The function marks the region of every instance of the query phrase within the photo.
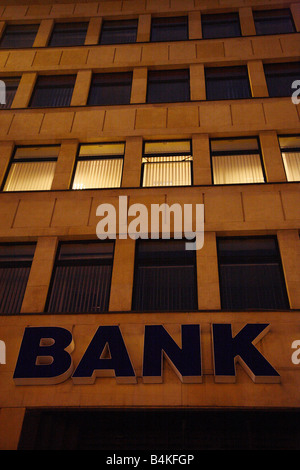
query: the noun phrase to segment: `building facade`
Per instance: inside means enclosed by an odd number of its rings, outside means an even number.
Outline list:
[[[32,448],[158,448],[158,442],[167,449],[249,447],[249,439],[242,433],[247,424],[253,448],[271,444],[289,448],[300,448],[295,422],[299,412],[300,365],[297,356],[300,340],[300,193],[300,3],[296,1],[260,0],[128,0],[74,1],[2,0],[0,4],[0,76],[2,87],[0,118],[0,274],[1,304],[0,327],[0,448],[5,449]],[[164,204],[164,212],[174,204],[204,207],[204,242],[199,249],[187,250],[183,238],[162,238],[150,240],[151,207]],[[100,240],[96,233],[102,216],[114,208],[116,212],[116,239]],[[139,240],[124,234],[124,213],[130,222],[142,206],[147,212]],[[105,424],[105,432],[94,425],[98,419]],[[193,211],[193,231],[199,220]],[[128,433],[136,437],[133,444]]]

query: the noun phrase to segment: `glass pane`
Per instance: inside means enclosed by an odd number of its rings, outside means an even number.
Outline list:
[[[17,148],[14,155],[14,160],[23,159],[57,158],[60,150],[60,146],[59,145],[57,146],[48,146],[26,147],[17,147]]]
[[[259,183],[264,182],[264,178],[261,163],[260,154],[252,154],[250,155],[236,155],[216,156],[212,158],[213,174],[214,184],[230,184],[253,183]]]
[[[241,36],[241,33],[239,21],[239,17],[238,13],[230,13],[228,14],[221,14],[201,15],[202,27],[202,35],[204,39],[217,38],[234,37]]]
[[[30,105],[32,107],[54,107],[69,106],[71,101],[73,90],[75,83],[76,76],[62,75],[64,76],[50,76],[38,77],[37,83],[33,92],[32,99]]]
[[[253,11],[253,15],[256,29],[256,33],[259,35],[278,34],[291,33],[295,32],[295,29],[291,13],[289,9],[280,9],[276,10]]]
[[[10,244],[8,245],[0,245],[0,263],[7,262],[11,264],[21,262],[32,261],[34,255],[36,244]]]
[[[300,151],[298,152],[290,152],[286,153],[286,152],[282,153],[282,156],[286,173],[288,182],[289,181],[300,181]]]
[[[61,261],[74,260],[91,260],[96,259],[101,260],[108,259],[112,260],[113,251],[114,247],[114,243],[112,242],[103,243],[99,242],[88,242],[84,243],[61,243],[59,250],[59,255],[58,259]]]
[[[56,162],[50,161],[40,162],[20,162],[12,164],[4,187],[4,191],[23,191],[46,190],[50,190],[51,188],[55,170]]]
[[[78,23],[59,23],[55,24],[48,46],[52,47],[56,46],[60,46],[64,47],[69,46],[79,46],[84,45],[85,40],[88,26],[88,23]]]
[[[135,43],[136,39],[138,20],[122,20],[120,21],[104,21],[102,25],[101,31],[100,44],[110,44]]]
[[[189,86],[189,74],[188,70],[171,70],[167,71],[149,71],[148,76],[147,103],[164,102],[174,102],[189,101],[190,97]]]
[[[90,93],[88,101],[88,105],[113,105],[130,104],[132,73],[122,73],[118,74],[116,73],[114,74],[100,74],[94,75],[91,86]]]
[[[153,18],[151,25],[151,41],[164,41],[187,40],[188,38],[188,24],[187,17],[166,17],[164,18]]]
[[[146,142],[145,145],[144,154],[165,154],[170,153],[168,154],[177,153],[190,153],[191,149],[190,141],[156,141],[154,142]]]
[[[32,47],[39,27],[39,25],[7,25],[0,42],[0,48],[21,48]]]
[[[174,156],[172,157],[161,157],[143,158],[143,187],[156,186],[174,186],[191,185],[191,157]]]
[[[279,137],[279,141],[281,149],[285,149],[287,148],[292,149],[290,148],[300,149],[300,135],[295,135],[297,136],[289,136]]]
[[[76,170],[72,189],[107,188],[120,187],[122,174],[123,159],[113,158],[115,159],[109,159],[87,160],[77,162]]]
[[[244,139],[221,139],[211,140],[211,148],[212,152],[224,152],[245,151],[253,151],[258,150],[258,140],[255,138],[246,138]]]
[[[251,94],[247,69],[246,67],[221,67],[219,68],[207,68],[205,72],[206,80],[206,96],[208,100],[237,99],[251,98]]]
[[[299,79],[300,73],[300,63],[296,62],[294,63],[266,64],[264,65],[264,69],[268,88],[270,98],[271,97],[290,97],[292,94],[292,90],[291,86],[294,81]]]
[[[92,144],[82,145],[80,146],[79,155],[80,157],[89,156],[105,156],[120,155],[124,155],[125,148],[125,144],[123,143],[113,143],[111,144]]]

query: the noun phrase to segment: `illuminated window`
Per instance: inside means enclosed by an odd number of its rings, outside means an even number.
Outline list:
[[[248,71],[246,66],[235,66],[233,67],[209,67],[205,69],[206,94],[207,100],[242,99],[251,98],[251,92],[248,75]]]
[[[241,36],[239,17],[238,13],[224,13],[220,14],[201,14],[202,30],[202,35],[204,39],[219,38],[234,37]]]
[[[213,177],[214,184],[230,184],[253,183],[260,183],[265,181],[258,141],[256,138],[246,138],[242,139],[220,139],[210,140]]]
[[[192,162],[191,145],[190,141],[159,141],[157,142],[146,142],[144,148],[144,152],[142,160],[142,186],[146,187],[155,186],[177,186],[192,185]]]
[[[69,23],[55,23],[50,40],[48,46],[51,47],[59,46],[63,47],[70,46],[79,46],[84,45],[88,26],[88,23],[74,22]]]
[[[35,24],[25,24],[27,25],[21,24],[23,25],[8,25],[6,26],[0,42],[0,48],[25,48],[32,47],[39,27],[39,25]]]
[[[189,70],[183,70],[180,69],[176,70],[163,70],[165,71],[157,70],[149,71],[148,74],[147,103],[171,102],[182,102],[190,100],[189,73]]]
[[[218,239],[218,254],[219,266],[220,288],[222,308],[230,310],[261,309],[273,310],[282,309],[288,309],[289,305],[286,290],[279,251],[276,238],[272,237],[237,237],[235,238],[222,238]]]
[[[300,74],[300,62],[292,62],[288,63],[265,64],[264,69],[269,95],[271,97],[291,97],[293,92],[292,86],[293,82],[299,80]]]
[[[31,100],[30,107],[56,107],[69,106],[71,101],[73,91],[75,83],[76,77],[75,75],[54,75],[50,76],[39,76],[36,83]]]
[[[92,80],[88,101],[88,106],[113,105],[123,105],[130,103],[132,79],[132,72],[125,72],[123,73],[104,73],[94,74]]]
[[[124,143],[114,143],[110,144],[95,144],[81,145],[77,159],[72,189],[108,188],[120,187],[121,183],[123,164],[123,160],[125,145]]]
[[[135,272],[133,298],[133,310],[138,311],[164,311],[193,310],[197,309],[196,265],[196,256],[194,250],[186,250],[185,245],[185,240],[138,240],[136,247]]]
[[[17,147],[11,162],[3,191],[25,191],[46,190],[50,190],[54,176],[55,168],[60,146],[43,146],[39,147]]]
[[[138,22],[135,18],[130,20],[123,20],[103,21],[101,29],[100,44],[119,44],[134,43],[136,40]]]
[[[300,181],[300,134],[295,136],[283,136],[279,137],[279,142],[281,150],[282,156],[287,178],[288,181]]]
[[[24,295],[35,250],[35,244],[4,244],[0,246],[0,312],[5,314],[12,313],[19,313]]]
[[[4,77],[0,79],[5,83],[5,99],[6,103],[0,104],[0,109],[9,109],[11,106],[16,93],[17,89],[19,85],[20,79],[19,77]]]
[[[289,33],[295,32],[295,28],[290,9],[286,8],[287,9],[263,10],[253,11],[253,14],[255,25],[257,35],[280,34]]]
[[[114,242],[101,242],[77,242],[61,243],[58,249],[58,253],[54,269],[46,311],[56,313],[77,313],[92,312],[96,313],[108,310],[108,306],[110,290],[114,246]]]
[[[184,17],[168,17],[152,18],[151,25],[151,42],[165,41],[188,40],[188,19],[185,15]]]

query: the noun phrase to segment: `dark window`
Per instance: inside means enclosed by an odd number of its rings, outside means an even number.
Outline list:
[[[133,310],[138,311],[168,311],[191,310],[197,309],[196,265],[195,251],[185,249],[185,240],[164,240],[146,241],[138,240],[136,248],[136,260],[133,299]]]
[[[234,37],[241,36],[239,17],[239,13],[229,13],[225,14],[201,14],[202,30],[202,36],[204,39],[219,38]]]
[[[292,62],[290,63],[266,64],[264,66],[265,75],[270,98],[271,97],[290,97],[293,92],[292,85],[294,81],[299,80],[300,76],[300,62]]]
[[[180,17],[170,17],[156,18],[152,18],[151,27],[151,41],[169,41],[184,40],[188,40],[188,20],[186,16]]]
[[[0,48],[23,48],[32,47],[39,27],[39,25],[33,25],[7,25],[1,39],[0,44]]]
[[[269,10],[254,11],[253,14],[255,24],[256,32],[259,35],[291,33],[295,32],[295,28],[290,9],[286,8],[288,9]]]
[[[38,77],[33,93],[30,105],[32,107],[56,107],[69,106],[71,101],[73,90],[75,84],[76,76],[74,75],[56,75],[54,76],[42,76]]]
[[[148,76],[147,103],[172,102],[181,102],[190,100],[189,77],[189,70],[170,70],[162,71],[149,71]]]
[[[84,45],[87,31],[88,23],[79,23],[76,22],[72,23],[55,23],[50,40],[48,46],[52,47],[57,46],[79,46]]]
[[[47,311],[55,313],[67,313],[102,312],[108,310],[108,305],[110,289],[114,246],[112,242],[107,243],[98,241],[100,242],[74,243],[61,243],[58,250],[58,254],[54,270]]]
[[[92,80],[88,101],[88,105],[92,106],[95,105],[116,105],[129,104],[131,95],[132,73],[130,72],[123,73],[94,74]]]
[[[8,78],[10,77],[5,77],[1,79],[5,84],[5,99],[6,103],[0,104],[0,109],[9,109],[11,106],[18,87],[20,81],[20,77],[16,77]],[[2,95],[1,93],[1,97],[2,99]]]
[[[251,92],[248,75],[248,71],[246,66],[238,66],[234,67],[218,67],[208,68],[205,70],[206,92],[207,101],[208,100],[237,99],[251,98]]]
[[[276,238],[270,237],[246,237],[244,238],[222,238],[218,239],[219,272],[220,280],[220,287],[222,308],[227,310],[264,309],[270,310],[283,309],[288,309],[289,305],[284,280],[279,251]]]
[[[0,245],[0,313],[8,314],[15,313],[19,313],[20,311],[26,287],[35,250],[35,244],[13,244],[9,245]]]
[[[100,44],[119,44],[134,43],[136,40],[138,21],[133,19],[133,20],[107,21],[103,21],[101,31],[100,40]]]

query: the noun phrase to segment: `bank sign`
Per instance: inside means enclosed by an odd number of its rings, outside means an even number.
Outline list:
[[[72,354],[74,347],[73,337],[70,331],[61,327],[29,327],[25,329],[13,377],[16,385],[29,385],[58,384],[70,378],[74,384],[93,384],[97,377],[114,377],[118,383],[125,383],[136,384],[137,380],[135,372],[119,325],[99,326],[76,368],[73,363]],[[254,382],[259,383],[280,383],[280,375],[254,345],[269,331],[269,324],[263,323],[256,323],[246,324],[236,335],[232,335],[232,324],[217,323],[211,325],[212,348],[214,365],[215,382],[235,382],[236,374],[236,362],[239,362]],[[180,380],[184,383],[202,383],[201,326],[197,324],[183,324],[181,328],[181,340],[179,344],[174,340],[163,325],[144,325],[144,340],[142,378],[144,383],[162,383],[163,371],[163,357],[167,359],[174,369]]]

